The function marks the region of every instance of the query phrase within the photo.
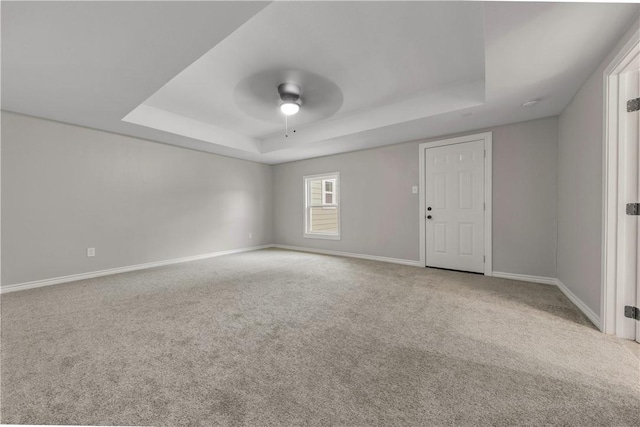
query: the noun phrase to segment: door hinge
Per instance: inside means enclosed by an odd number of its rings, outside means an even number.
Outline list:
[[[640,215],[640,203],[627,203],[626,208],[626,214],[629,215]]]
[[[631,319],[640,320],[640,311],[637,307],[633,306],[625,306],[624,309],[624,316]]]
[[[483,256],[483,262],[486,263],[486,256],[487,255]]]
[[[627,112],[634,112],[640,110],[640,98],[634,98],[636,99],[631,99],[627,101]]]

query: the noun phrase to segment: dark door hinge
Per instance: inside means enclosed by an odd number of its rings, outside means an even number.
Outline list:
[[[631,99],[627,101],[627,112],[634,112],[640,110],[640,98],[634,98],[636,99]]]
[[[640,215],[640,203],[627,203],[626,208],[626,214],[629,215]]]
[[[624,313],[625,317],[637,320],[640,320],[640,311],[637,307],[631,306],[625,306],[624,309]]]

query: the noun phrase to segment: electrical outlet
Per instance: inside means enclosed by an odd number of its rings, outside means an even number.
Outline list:
[[[96,253],[95,250],[95,248],[87,248],[87,257],[94,257]]]
[[[418,192],[418,186],[412,186],[412,194],[417,194]]]

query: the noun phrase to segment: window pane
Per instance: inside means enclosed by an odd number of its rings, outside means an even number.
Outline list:
[[[331,181],[325,181],[325,191],[330,192],[334,191],[333,190],[333,182]]]
[[[327,233],[338,234],[338,209],[334,207],[316,207],[311,209],[310,231],[318,233]]]
[[[325,194],[325,204],[333,204],[333,194],[329,193]]]
[[[316,180],[309,180],[308,183],[309,183],[310,199],[311,205],[322,205],[322,180],[318,179]]]

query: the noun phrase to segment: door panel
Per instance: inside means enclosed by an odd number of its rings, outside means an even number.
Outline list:
[[[441,222],[434,224],[434,251],[438,253],[445,254],[447,253],[446,242],[447,241],[446,234],[447,224]]]
[[[446,209],[446,174],[442,173],[434,173],[434,207],[437,209]]]
[[[460,209],[473,209],[473,200],[472,193],[473,189],[472,174],[469,170],[464,170],[459,173],[459,205]]]
[[[425,157],[426,214],[432,217],[426,221],[426,265],[430,267],[446,268],[474,272],[484,272],[484,140],[470,142],[426,149]]]
[[[473,255],[473,244],[474,224],[468,223],[460,223],[459,226],[459,255]]]

